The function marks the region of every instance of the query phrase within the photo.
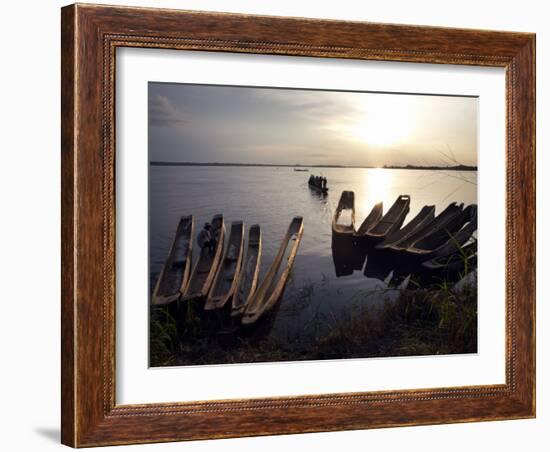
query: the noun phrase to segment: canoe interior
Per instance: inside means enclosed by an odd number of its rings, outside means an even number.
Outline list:
[[[410,201],[410,195],[400,195],[396,200],[390,209],[370,230],[367,235],[371,237],[379,237],[384,238],[384,237],[400,228],[404,221],[409,211]]]
[[[232,311],[232,315],[235,316],[242,314],[255,291],[259,274],[262,249],[262,238],[260,225],[256,224],[251,226],[249,230],[247,248],[243,263],[243,267],[239,284],[233,298]]]
[[[194,233],[194,223],[193,216],[185,216],[180,218],[174,239],[168,256],[159,276],[152,298],[153,304],[160,304],[173,301],[179,297],[180,293],[184,291],[188,281],[192,262],[192,241]]]
[[[354,233],[355,217],[355,200],[353,191],[343,191],[340,198],[339,202],[334,214],[332,228],[334,233]]]
[[[402,228],[393,232],[386,237],[383,242],[376,247],[378,249],[382,249],[409,236],[435,219],[435,206],[431,205],[429,206],[424,206],[418,214]]]
[[[295,217],[291,222],[281,244],[278,252],[270,268],[266,274],[260,286],[253,296],[245,310],[242,320],[243,325],[255,323],[255,322],[275,305],[280,298],[293,265],[294,261],[303,233],[303,217]]]
[[[359,236],[363,235],[367,233],[379,222],[382,217],[383,213],[383,203],[381,202],[375,205],[369,214],[365,219],[357,231],[357,235]]]
[[[228,298],[231,297],[236,288],[238,281],[242,259],[244,240],[244,226],[242,221],[234,221],[231,225],[226,248],[220,263],[209,294],[206,309],[211,302],[217,308],[223,307]]]
[[[192,274],[186,291],[183,299],[186,299],[206,296],[210,288],[220,260],[224,245],[225,231],[223,215],[219,214],[214,216],[211,223],[212,227],[212,234],[216,241],[216,245],[213,255],[205,248],[201,249],[199,257]]]
[[[406,237],[390,245],[390,248],[396,250],[404,250],[408,248],[417,241],[432,234],[444,226],[448,222],[458,215],[459,215],[462,210],[463,205],[458,205],[453,202],[429,223]]]

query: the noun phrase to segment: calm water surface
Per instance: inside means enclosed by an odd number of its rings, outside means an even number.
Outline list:
[[[381,287],[381,281],[365,277],[360,270],[349,276],[336,277],[331,251],[331,228],[332,214],[343,190],[355,191],[356,227],[364,220],[376,202],[383,201],[385,213],[400,194],[409,194],[412,200],[406,222],[413,218],[425,204],[435,204],[437,214],[451,202],[477,203],[477,172],[339,168],[313,168],[308,172],[297,172],[287,167],[213,167],[151,166],[150,171],[150,281],[155,281],[167,255],[180,216],[194,214],[196,232],[217,213],[224,213],[227,231],[231,221],[244,220],[246,238],[250,224],[261,224],[263,243],[260,280],[268,269],[292,218],[299,215],[304,217],[304,232],[292,274],[286,288],[270,334],[290,340],[307,333],[314,335],[321,328],[352,312],[352,308],[362,303],[379,303],[385,296],[374,290]],[[327,197],[321,197],[307,186],[307,182],[310,174],[327,176],[330,191]]]

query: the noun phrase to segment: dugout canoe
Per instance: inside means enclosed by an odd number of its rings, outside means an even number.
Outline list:
[[[431,256],[448,255],[457,250],[467,241],[471,238],[471,236],[477,229],[477,205],[471,204],[465,209],[442,227],[433,233],[417,241],[407,248],[406,253],[412,256]]]
[[[354,191],[343,191],[333,217],[332,226],[333,234],[348,235],[353,235],[355,231],[355,212]],[[350,218],[350,224],[345,224],[341,222],[343,216],[349,214]]]
[[[222,214],[214,215],[211,223],[212,227],[212,234],[216,242],[215,248],[212,255],[207,248],[202,248],[197,262],[194,267],[185,292],[181,299],[183,301],[188,301],[203,298],[207,296],[211,287],[223,252],[225,233],[224,218]]]
[[[262,250],[262,237],[260,225],[256,224],[250,227],[248,237],[247,250],[244,258],[242,270],[239,284],[233,296],[231,314],[231,316],[236,317],[242,315],[249,303],[256,290],[258,280],[260,271],[260,265]]]
[[[253,296],[245,310],[241,321],[243,325],[249,325],[253,324],[261,317],[273,309],[281,297],[285,286],[293,266],[303,233],[303,217],[294,217],[290,224],[281,244],[278,252],[271,266],[258,289]]]
[[[410,208],[410,195],[400,195],[396,200],[390,209],[366,234],[366,238],[373,240],[383,240],[383,239],[397,230],[401,227]]]
[[[369,214],[365,219],[358,229],[355,234],[357,237],[361,237],[368,233],[381,219],[383,214],[383,202],[375,204],[375,205]]]
[[[477,263],[477,242],[473,242],[461,248],[452,254],[448,255],[443,255],[433,258],[422,263],[422,267],[431,272],[445,270],[457,272],[466,268],[466,267],[473,268]]]
[[[382,250],[408,237],[434,220],[435,216],[435,205],[428,205],[423,207],[419,213],[402,228],[388,235],[381,243],[376,246],[376,249]]]
[[[192,215],[180,217],[172,245],[167,258],[160,273],[151,298],[152,305],[165,305],[177,300],[185,290],[188,282],[192,263],[192,243],[194,232],[194,220]]]
[[[421,228],[404,238],[388,246],[385,250],[395,252],[402,252],[419,240],[432,234],[444,226],[450,221],[461,213],[463,209],[463,204],[458,205],[454,202],[448,205],[441,213],[425,226]]]
[[[233,221],[231,225],[226,248],[217,270],[213,283],[207,298],[204,309],[207,311],[223,308],[227,302],[234,294],[239,283],[244,245],[244,225],[242,221]]]

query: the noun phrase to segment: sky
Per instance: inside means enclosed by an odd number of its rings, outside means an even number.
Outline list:
[[[151,161],[191,162],[198,163],[243,163],[366,166],[403,165],[452,165],[456,164],[477,165],[477,98],[463,97],[264,88],[204,85],[149,83],[149,145]]]

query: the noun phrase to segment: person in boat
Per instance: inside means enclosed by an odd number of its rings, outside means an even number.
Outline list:
[[[326,189],[327,185],[327,181],[326,177],[323,177],[322,180],[322,188],[325,189]]]
[[[204,249],[208,251],[212,255],[214,254],[215,246],[216,241],[212,234],[212,227],[210,223],[206,222],[203,227],[203,228],[199,233],[197,239],[198,244],[202,251]]]

